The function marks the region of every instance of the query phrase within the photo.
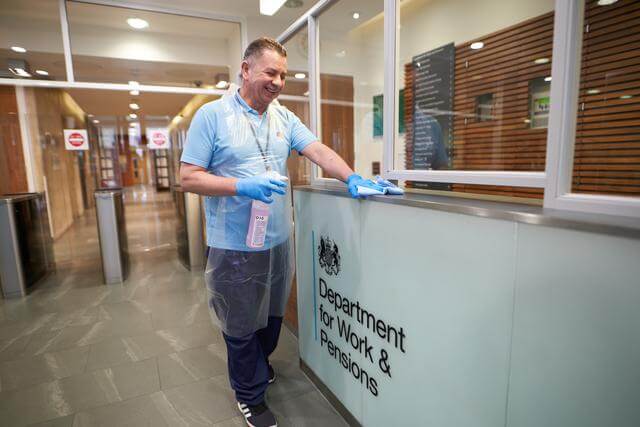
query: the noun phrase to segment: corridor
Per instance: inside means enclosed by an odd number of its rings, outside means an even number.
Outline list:
[[[175,216],[171,192],[157,193],[149,187],[139,186],[125,190],[125,211],[132,273],[123,285],[103,285],[94,210],[87,211],[55,244],[57,271],[42,282],[24,299],[0,300],[0,426],[38,425],[43,426],[241,426],[245,423],[238,411],[228,382],[224,343],[220,332],[211,322],[206,304],[202,271],[189,272],[177,261]],[[337,426],[346,425],[299,369],[296,337],[284,327],[280,344],[271,360],[279,379],[269,388],[267,399],[282,426]]]

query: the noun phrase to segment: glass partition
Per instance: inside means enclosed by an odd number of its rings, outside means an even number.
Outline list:
[[[66,80],[66,73],[61,26],[57,1],[43,0],[2,0],[0,4],[0,78],[32,79],[45,80]]]
[[[77,81],[117,83],[137,82],[141,84],[213,88],[226,88],[233,72],[227,64],[240,64],[240,24],[213,20],[84,3],[68,2],[67,8],[75,76]]]
[[[640,53],[638,46],[640,39],[640,16],[637,2],[601,2],[593,0],[586,2],[583,29],[582,57],[573,170],[572,192],[622,196],[640,196]]]
[[[279,102],[293,112],[306,126],[310,128],[309,76],[308,63],[308,30],[305,26],[283,45],[287,51],[287,56],[288,74],[286,78],[285,86],[281,94],[286,96],[279,98]],[[305,158],[293,150],[288,161],[288,168],[292,185],[309,184],[311,176],[311,163]],[[298,97],[298,99],[287,99],[286,95]]]
[[[319,17],[320,71],[321,119],[321,141],[332,148],[345,159],[348,164],[364,177],[371,177],[380,173],[383,146],[382,139],[382,97],[384,82],[384,0],[369,1],[359,0],[338,2]]]
[[[554,1],[514,1],[471,2],[466,0],[434,1],[403,1],[400,6],[399,59],[397,75],[400,91],[400,115],[393,153],[393,168],[397,170],[428,170],[544,172],[545,166],[548,115],[550,103],[551,59],[553,39]],[[409,182],[410,187],[469,192],[494,192],[505,195],[522,192],[512,187],[475,186],[440,183]],[[542,189],[535,189],[526,197],[542,198]]]

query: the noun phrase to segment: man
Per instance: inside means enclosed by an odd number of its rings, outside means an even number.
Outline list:
[[[346,182],[352,196],[357,198],[357,186],[381,188],[354,173],[341,157],[318,140],[295,115],[275,101],[284,86],[287,73],[286,50],[277,42],[266,37],[251,42],[245,52],[241,67],[242,85],[239,90],[232,90],[220,99],[202,106],[193,118],[181,160],[181,183],[183,190],[209,196],[206,200],[207,242],[209,251],[205,277],[210,307],[219,321],[227,348],[229,377],[241,411],[250,427],[277,426],[274,416],[263,401],[267,385],[276,379],[268,358],[276,347],[293,274],[293,247],[291,241],[291,220],[290,204],[284,195],[287,185],[283,177],[287,175],[286,161],[293,148],[321,167],[326,174]]]

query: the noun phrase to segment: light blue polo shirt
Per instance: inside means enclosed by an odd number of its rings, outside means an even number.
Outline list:
[[[293,148],[300,153],[308,144],[318,140],[309,130],[290,110],[274,101],[262,117],[244,101],[237,91],[231,91],[220,99],[203,105],[196,113],[191,123],[181,158],[182,162],[202,167],[217,176],[242,178],[266,173],[265,159],[271,169],[287,176],[287,160]],[[273,193],[273,202],[269,205],[270,213],[264,247],[257,249],[247,248],[246,243],[252,200],[247,197],[232,196],[224,197],[212,196],[206,197],[207,244],[211,247],[245,251],[265,250],[284,242],[291,234],[291,221],[288,197]],[[254,131],[258,137],[257,143]]]

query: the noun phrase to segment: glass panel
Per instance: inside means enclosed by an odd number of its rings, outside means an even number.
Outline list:
[[[66,73],[58,5],[58,1],[44,0],[1,0],[0,5],[0,78],[26,78],[42,80],[66,80]]]
[[[501,171],[544,171],[545,165],[553,27],[554,1],[502,0],[487,2],[471,2],[466,0],[436,1],[413,1],[401,2],[398,77],[399,88],[404,89],[402,103],[404,108],[394,146],[394,170],[478,170]],[[408,183],[411,187],[473,192],[476,187],[434,183]],[[504,195],[512,194],[518,189],[504,188]]]
[[[584,29],[590,29],[583,34],[582,61],[572,187],[572,192],[640,197],[640,51],[638,47],[640,40],[640,3],[631,1],[600,2],[586,1]]]
[[[230,70],[227,64],[239,65],[241,45],[239,24],[212,20],[133,10],[124,8],[68,2],[68,15],[75,76],[78,81],[121,83],[133,81],[143,84],[197,87],[226,87],[234,70]]]
[[[319,17],[320,43],[321,141],[332,148],[345,159],[348,164],[364,177],[372,177],[382,158],[382,117],[381,106],[384,81],[384,34],[383,22],[384,0],[340,1]]]
[[[302,100],[295,100],[279,98],[279,102],[290,110],[308,127],[310,126],[309,80],[308,63],[308,29],[305,27],[283,45],[287,51],[287,57],[288,73],[285,86],[280,95],[290,95],[300,97],[305,97],[308,99]],[[288,168],[291,181],[293,185],[309,184],[311,175],[311,162],[293,150],[288,162]]]

